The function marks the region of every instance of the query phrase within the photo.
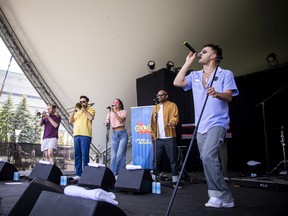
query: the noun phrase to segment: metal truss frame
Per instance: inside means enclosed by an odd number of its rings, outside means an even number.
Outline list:
[[[36,90],[46,104],[49,103],[54,103],[57,107],[57,109],[60,114],[62,119],[61,123],[70,135],[73,136],[73,128],[69,121],[69,114],[57,98],[41,75],[25,50],[17,36],[13,30],[1,8],[0,9],[0,36],[4,42],[14,58],[17,63],[30,82]],[[90,157],[93,160],[98,160],[102,155],[100,151],[91,143],[90,149],[92,150]]]

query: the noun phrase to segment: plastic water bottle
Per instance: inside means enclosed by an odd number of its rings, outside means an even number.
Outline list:
[[[161,194],[161,186],[160,182],[157,182],[156,185],[156,194]]]
[[[152,183],[152,193],[155,194],[156,192],[156,182],[154,180]]]
[[[19,181],[19,175],[20,177],[19,172],[14,172],[13,179],[15,181]]]
[[[63,186],[67,186],[67,176],[61,176],[60,179],[60,185]]]

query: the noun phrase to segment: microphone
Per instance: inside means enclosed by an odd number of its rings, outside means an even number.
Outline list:
[[[198,53],[197,52],[188,42],[184,41],[183,43],[188,49],[194,53]]]
[[[197,52],[188,42],[184,41],[183,44],[193,53],[197,53],[196,56],[198,58],[202,57],[201,56],[200,53]]]
[[[158,102],[158,97],[157,97],[153,99],[154,103],[158,103],[159,101]]]
[[[112,106],[108,106],[105,108],[111,110],[111,107],[114,107],[114,105],[110,105]]]

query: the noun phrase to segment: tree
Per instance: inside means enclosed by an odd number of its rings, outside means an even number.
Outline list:
[[[4,141],[8,142],[10,140],[7,140],[7,133],[10,132],[14,133],[13,121],[14,117],[13,106],[13,102],[11,99],[11,95],[9,94],[1,109],[0,114],[0,140],[6,142]]]
[[[14,126],[14,130],[17,129],[18,129],[22,130],[19,136],[19,142],[28,143],[35,143],[38,139],[39,141],[39,134],[35,134],[35,121],[32,120],[32,117],[30,113],[28,108],[27,99],[25,95],[24,95],[21,101],[18,105],[14,116],[14,122],[13,120]]]
[[[32,117],[32,125],[34,130],[33,133],[35,136],[35,140],[33,140],[33,143],[41,143],[41,133],[43,129],[39,124],[39,116],[37,114],[38,110],[37,109],[35,113]]]

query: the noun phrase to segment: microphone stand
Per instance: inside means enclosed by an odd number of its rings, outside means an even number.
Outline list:
[[[255,107],[258,107],[260,104],[262,108],[262,111],[263,126],[264,134],[265,147],[266,165],[266,174],[269,175],[270,173],[269,171],[270,169],[269,157],[268,144],[267,134],[266,127],[265,108],[265,102],[272,98],[275,95],[279,93],[288,87],[288,84],[286,87],[285,85],[287,81],[286,79],[285,81],[279,89],[271,95],[265,99],[261,102],[256,105]]]
[[[154,182],[156,183],[158,180],[158,174],[159,176],[158,172],[157,159],[157,140],[155,136],[154,135],[155,140],[154,141],[154,166],[155,174],[154,172],[155,177]],[[155,118],[156,134],[159,135],[158,132],[159,134],[158,125],[158,117],[157,102],[159,100],[155,99],[154,100],[156,108],[155,117]]]
[[[108,114],[109,112],[109,117],[108,121],[109,121],[106,125],[106,143],[105,150],[106,154],[105,157],[105,167],[107,167],[108,155],[107,157],[108,153],[108,149],[109,137],[110,125],[111,125],[110,121],[111,109],[110,107]]]
[[[192,145],[196,136],[198,129],[199,124],[201,120],[203,113],[205,109],[206,105],[209,96],[207,93],[201,112],[198,121],[196,125],[188,148],[184,161],[182,165],[181,170],[179,175],[179,179],[176,184],[176,187],[175,187],[166,212],[166,216],[169,216],[170,211],[172,207],[180,182],[180,178],[181,179],[184,172],[184,169],[186,165],[190,152],[192,148]],[[212,87],[221,59],[219,58],[218,57],[216,68],[211,82],[209,86],[209,88]]]

